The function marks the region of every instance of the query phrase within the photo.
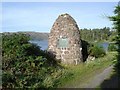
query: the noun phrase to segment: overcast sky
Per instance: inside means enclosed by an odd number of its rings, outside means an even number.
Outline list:
[[[12,32],[23,31],[27,31],[46,32],[50,32],[50,28],[51,29],[53,24],[57,18],[60,14],[67,13],[71,15],[76,21],[80,29],[83,28],[99,28],[108,27],[112,27],[112,24],[107,17],[108,16],[114,15],[113,10],[114,12],[114,9],[117,4],[117,2],[15,2],[17,3],[12,2],[8,3],[9,2],[5,2],[3,3],[2,4],[2,32]]]

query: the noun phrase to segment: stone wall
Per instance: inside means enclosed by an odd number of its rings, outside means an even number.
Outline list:
[[[48,51],[53,53],[54,54],[56,59],[61,61],[62,63],[67,64],[77,64],[81,62],[82,62],[83,58],[82,60],[82,54],[81,49],[82,51],[80,36],[80,32],[76,22],[75,21],[69,14],[61,14],[63,15],[59,15],[59,17],[58,17],[53,25],[49,36]]]

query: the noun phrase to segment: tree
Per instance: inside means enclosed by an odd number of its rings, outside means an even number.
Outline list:
[[[118,55],[117,56],[118,60],[116,66],[118,68],[116,68],[118,72],[119,76],[120,74],[120,1],[119,1],[117,6],[115,7],[114,14],[116,15],[109,17],[112,22],[113,20],[114,29],[116,29],[117,33],[116,40],[116,44],[118,45],[118,49],[117,52],[118,50]]]
[[[108,27],[103,27],[105,28],[101,28],[97,29],[99,28],[92,29],[88,29],[84,28],[86,29],[81,29],[80,33],[81,31],[81,39],[89,42],[98,41],[104,41],[109,40],[110,37],[114,37],[113,36],[112,32],[113,33],[116,31],[110,31],[110,28]]]

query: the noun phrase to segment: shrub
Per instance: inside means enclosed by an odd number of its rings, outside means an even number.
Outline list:
[[[35,45],[28,42],[29,40],[29,36],[26,36],[25,34],[17,33],[19,34],[2,35],[2,55],[2,71],[3,69],[2,76],[2,84],[3,88],[38,88],[46,88],[53,87],[54,83],[54,82],[52,79],[53,76],[50,74],[52,73],[56,71],[57,71],[57,69],[55,65],[55,62],[53,58],[48,58],[50,57],[47,52],[40,50],[38,46]],[[50,76],[48,79],[47,76]]]
[[[114,44],[109,44],[108,49],[110,51],[116,51],[117,50],[117,46]]]
[[[89,48],[89,52],[88,50],[89,55],[96,57],[96,58],[104,56],[106,54],[103,48],[103,47],[95,45],[91,45]]]

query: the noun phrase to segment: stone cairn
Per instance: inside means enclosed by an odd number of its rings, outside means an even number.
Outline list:
[[[82,56],[82,49],[80,36],[80,32],[76,22],[75,21],[70,15],[66,13],[67,14],[63,14],[59,15],[59,16],[54,23],[51,30],[49,37],[48,50],[51,54],[55,56],[56,60],[60,60],[61,63],[66,64],[76,64],[76,65],[80,63],[80,61],[81,63],[83,59]]]

